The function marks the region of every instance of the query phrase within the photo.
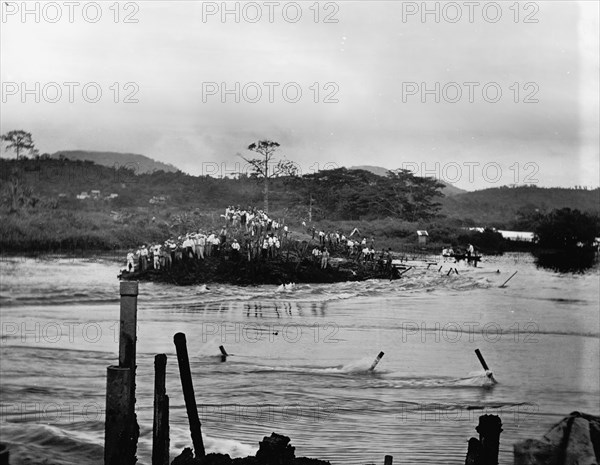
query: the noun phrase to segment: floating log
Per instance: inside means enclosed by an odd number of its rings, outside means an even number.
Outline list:
[[[372,364],[368,371],[373,371],[380,361],[383,356],[384,356],[384,352],[381,351],[376,358]]]
[[[170,444],[169,431],[169,399],[166,393],[166,368],[167,358],[165,354],[159,354],[155,356],[155,375],[154,408],[153,438],[152,451],[152,465],[169,465],[169,448]]]
[[[196,457],[205,457],[205,451],[202,437],[200,420],[198,414],[191,374],[185,334],[183,333],[177,333],[174,337],[174,343],[176,347],[179,369],[183,393],[190,427],[190,431],[194,448],[194,453]]]

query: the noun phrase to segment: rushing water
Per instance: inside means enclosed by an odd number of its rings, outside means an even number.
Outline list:
[[[350,464],[381,463],[387,453],[402,463],[464,463],[468,438],[477,435],[474,428],[481,413],[499,414],[504,422],[499,463],[512,464],[512,443],[527,438],[537,438],[563,416],[575,410],[596,414],[600,413],[600,340],[598,267],[583,274],[558,274],[536,268],[528,255],[511,255],[483,262],[479,269],[458,266],[459,275],[420,264],[401,280],[327,285],[297,285],[291,289],[269,286],[239,288],[226,285],[182,287],[141,282],[138,305],[137,410],[141,433],[137,454],[141,463],[149,463],[151,450],[154,354],[167,353],[167,391],[171,401],[171,457],[191,444],[172,337],[177,331],[186,333],[193,377],[207,451],[225,452],[237,457],[254,453],[261,438],[274,431],[290,436],[297,454]],[[11,464],[37,463],[45,459],[61,464],[103,463],[106,367],[117,362],[119,302],[117,264],[108,260],[63,259],[41,260],[14,258],[1,261],[1,437],[11,448]],[[499,383],[491,388],[473,352],[480,348]],[[379,351],[386,353],[374,372],[367,371]],[[220,363],[219,344],[231,354],[226,363]],[[503,288],[498,287],[515,271],[519,273]]]

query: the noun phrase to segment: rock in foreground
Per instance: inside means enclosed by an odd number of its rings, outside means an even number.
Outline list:
[[[514,465],[561,465],[565,464],[596,465],[600,464],[600,417],[585,414],[577,412],[573,412],[550,429],[541,440],[533,439],[528,439],[514,445]]]
[[[291,438],[273,432],[269,438],[265,436],[259,444],[259,449],[255,456],[250,456],[243,458],[237,458],[233,459],[227,454],[220,454],[212,453],[200,458],[194,458],[193,454],[191,449],[187,448],[177,457],[172,461],[172,465],[330,465],[330,462],[303,457],[299,458],[295,458],[295,448],[289,444]]]

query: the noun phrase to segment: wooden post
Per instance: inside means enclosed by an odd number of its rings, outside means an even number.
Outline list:
[[[195,457],[205,457],[205,451],[201,431],[201,425],[197,409],[190,369],[186,341],[185,333],[177,333],[174,337],[174,341],[176,348],[182,388],[189,422],[191,435],[194,448]]]
[[[475,349],[475,352],[481,364],[485,371],[489,371],[489,368],[482,355],[479,349]]]
[[[166,368],[167,358],[165,354],[159,354],[155,356],[155,375],[154,408],[153,438],[152,451],[152,465],[169,465],[169,447],[170,443],[169,434],[169,399],[166,393],[166,388],[165,384],[166,378]]]
[[[130,393],[131,404],[129,405],[130,413],[134,414],[135,402],[135,380],[136,358],[137,318],[137,308],[138,282],[122,281],[120,285],[120,324],[119,347],[119,367],[131,369],[131,395]]]
[[[226,351],[223,345],[219,346],[220,351],[222,355],[221,356],[221,361],[224,362],[226,361],[228,355],[229,355]]]
[[[105,427],[105,446],[104,457],[105,465],[133,465],[137,462],[136,453],[139,431],[135,411],[135,385],[136,351],[137,303],[138,283],[123,281],[120,285],[120,323],[119,346],[119,367],[111,366],[107,368],[107,381]]]
[[[368,371],[373,371],[380,361],[383,356],[384,356],[384,352],[381,351],[376,358],[372,364]]]
[[[132,372],[129,368],[109,366],[107,372],[106,408],[105,419],[105,436],[104,459],[105,465],[133,465],[137,462],[136,455],[137,442],[139,431],[135,418],[131,413],[130,405],[134,403],[131,397]]]
[[[392,465],[393,463],[393,456],[389,455],[385,455],[384,460],[384,465]]]
[[[468,445],[468,449],[466,458],[465,465],[498,465],[499,445],[499,438],[502,431],[502,427],[501,419],[495,415],[483,415],[479,417],[479,425],[475,428],[479,435],[479,439],[475,438],[470,438]]]
[[[6,445],[2,443],[0,443],[0,465],[9,465],[9,451]]]
[[[499,440],[502,429],[502,423],[500,417],[493,415],[483,415],[479,417],[479,424],[476,429],[480,436],[479,440],[482,447],[482,463],[488,465],[498,465],[499,445]]]

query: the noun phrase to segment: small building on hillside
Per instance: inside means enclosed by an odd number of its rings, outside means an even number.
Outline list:
[[[154,205],[159,204],[165,204],[168,198],[168,196],[161,195],[159,196],[153,196],[149,201],[149,203]]]
[[[82,200],[89,199],[90,197],[90,195],[86,192],[82,192],[76,196],[77,199]]]
[[[425,230],[417,230],[418,242],[419,245],[426,245],[428,236],[428,232]]]

